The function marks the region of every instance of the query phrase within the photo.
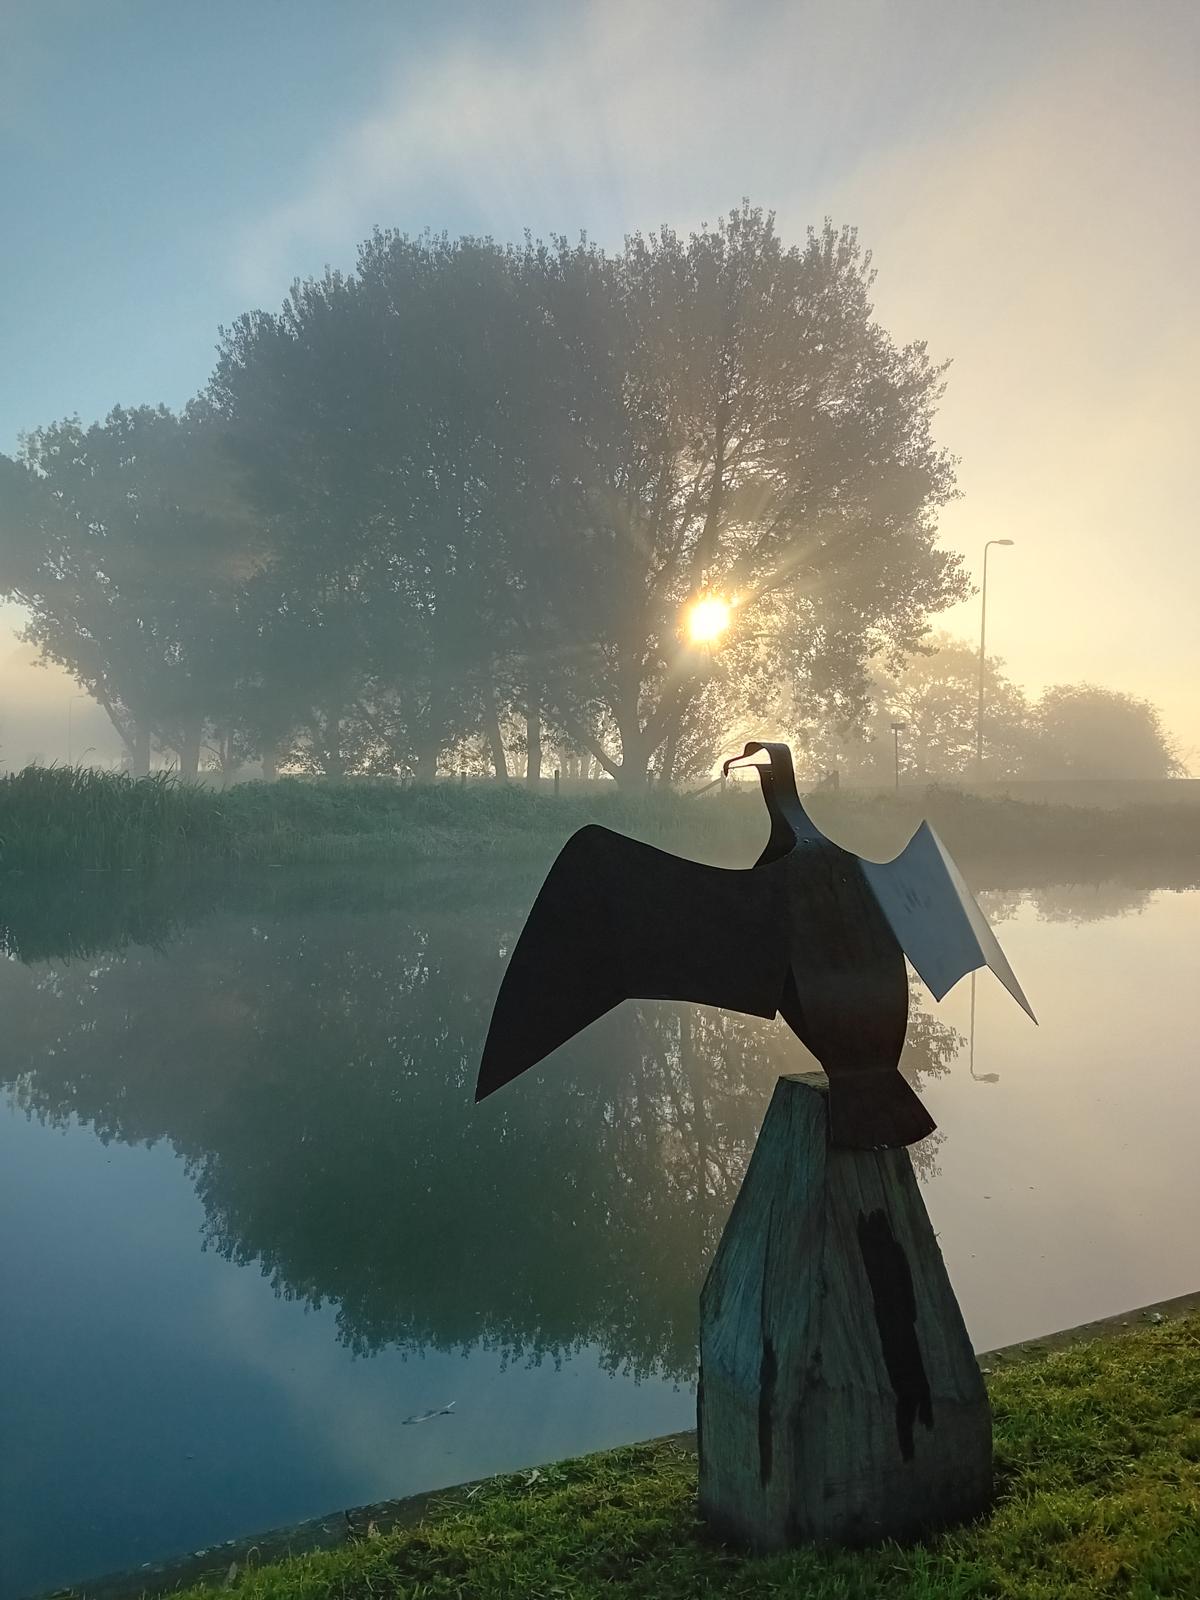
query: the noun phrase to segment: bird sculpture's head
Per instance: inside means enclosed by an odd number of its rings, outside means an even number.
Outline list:
[[[756,865],[763,865],[787,855],[799,844],[825,842],[824,837],[809,818],[797,792],[791,751],[786,743],[752,741],[747,743],[741,756],[727,760],[721,769],[725,776],[735,766],[748,763],[756,767],[771,823],[771,832],[766,846]],[[766,763],[752,759],[761,752],[768,758]]]

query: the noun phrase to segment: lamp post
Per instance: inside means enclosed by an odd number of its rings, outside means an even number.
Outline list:
[[[999,1075],[995,1073],[976,1074],[974,1066],[975,1052],[976,974],[973,970],[971,974],[969,1072],[971,1077],[977,1082],[995,1083],[999,1081]]]
[[[1011,539],[995,539],[986,541],[984,546],[981,597],[981,625],[978,682],[976,741],[976,781],[983,781],[983,723],[985,688],[985,665],[988,551],[991,545],[1010,546],[1015,542]]]
[[[895,791],[899,793],[900,783],[899,741],[899,733],[906,730],[907,724],[894,720],[890,724],[894,740],[894,783]]]

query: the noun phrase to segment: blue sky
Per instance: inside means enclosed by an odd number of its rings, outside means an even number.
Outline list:
[[[430,49],[439,8],[353,1],[178,4],[168,0],[111,0],[74,4],[64,0],[8,0],[3,23],[0,130],[5,149],[0,191],[10,239],[20,244],[0,261],[0,313],[8,381],[0,398],[0,449],[11,450],[18,431],[75,411],[90,420],[118,401],[180,403],[205,382],[218,328],[248,306],[230,254],[243,231],[297,182],[316,153],[381,90],[390,65],[403,51]],[[273,299],[287,290],[286,273]]]
[[[858,225],[879,269],[875,303],[887,327],[954,360],[938,433],[960,459],[963,496],[944,516],[943,538],[977,569],[983,539],[1016,537],[995,565],[992,643],[1027,687],[1086,678],[1157,699],[1186,746],[1200,747],[1200,696],[1191,596],[1200,592],[1193,492],[1194,380],[1200,355],[1193,277],[1200,241],[1194,177],[1200,145],[1200,8],[1189,0],[790,0],[479,5],[368,0],[7,0],[0,14],[0,210],[9,247],[0,253],[0,450],[14,450],[18,432],[74,412],[91,421],[118,402],[182,404],[209,376],[218,328],[251,306],[277,307],[293,278],[353,263],[358,242],[376,225],[495,233],[587,232],[606,243],[666,221],[684,229],[749,197],[776,210],[786,238],[829,215]],[[958,634],[977,627],[977,602],[945,619]]]
[[[1003,87],[1021,56],[1055,31],[1019,7],[998,7],[986,32],[955,7],[906,6],[926,26],[896,27],[895,7],[850,4],[834,27],[837,7],[689,5],[655,7],[430,5],[372,0],[218,0],[192,5],[153,0],[9,0],[4,34],[2,211],[19,246],[0,260],[6,383],[0,396],[0,449],[12,450],[18,432],[70,413],[99,417],[116,401],[182,403],[210,371],[217,327],[253,304],[276,305],[293,277],[353,262],[356,244],[376,223],[414,230],[571,232],[618,243],[625,229],[715,215],[748,194],[768,205],[806,200],[817,222],[836,182],[875,149],[951,126],[964,105]],[[520,157],[483,180],[472,169],[470,142],[445,138],[446,126],[471,116],[473,84],[494,75],[502,89],[481,109],[496,118],[485,139],[495,155],[508,132]],[[374,114],[396,124],[387,174],[368,180],[346,147]],[[632,151],[607,120],[613,77],[634,77],[631,110],[655,146]],[[777,107],[754,104],[763,77],[770,92],[793,94],[794,135],[783,148],[773,137]],[[762,71],[782,18],[796,57],[785,75]],[[557,147],[555,88],[573,101],[566,148]],[[710,108],[689,95],[690,87],[710,78],[719,98]],[[675,56],[648,62],[644,44]],[[737,63],[724,93],[721,65]],[[597,81],[588,96],[589,54]]]

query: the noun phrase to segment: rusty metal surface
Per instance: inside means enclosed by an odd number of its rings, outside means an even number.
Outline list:
[[[477,1084],[477,1102],[497,1091],[625,999],[690,1001],[785,1021],[821,1064],[830,1081],[830,1134],[834,1143],[856,1148],[889,1148],[912,1143],[934,1130],[933,1120],[897,1070],[909,1015],[905,954],[939,999],[960,976],[989,965],[1032,1017],[1032,1011],[986,920],[946,850],[926,823],[892,863],[869,863],[826,838],[809,817],[797,793],[790,751],[784,744],[751,742],[739,760],[765,753],[768,764],[756,764],[771,823],[769,841],[752,869],[730,870],[701,865],[592,825],[579,830],[565,845],[542,886],[508,965],[494,1008]]]

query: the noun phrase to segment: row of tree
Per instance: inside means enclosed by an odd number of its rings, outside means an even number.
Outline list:
[[[450,769],[539,773],[544,743],[631,786],[698,777],[741,724],[779,706],[824,724],[848,724],[867,710],[872,661],[901,662],[933,613],[967,592],[958,558],[935,549],[935,513],[953,493],[953,465],[930,437],[943,375],[920,344],[898,347],[872,317],[870,263],[851,230],[827,227],[785,248],[768,215],[748,206],[684,239],[666,229],[609,254],[585,241],[501,247],[489,240],[376,234],[361,247],[357,271],[296,285],[280,313],[250,312],[222,333],[217,368],[207,389],[178,416],[160,408],[118,409],[92,428],[68,420],[26,435],[17,460],[0,459],[0,587],[30,610],[29,637],[94,695],[117,727],[135,770],[146,770],[156,745],[194,774],[208,743],[228,770],[249,758],[337,777],[353,770],[428,778]],[[691,645],[683,624],[689,602],[710,591],[738,598],[735,624],[716,650]]]
[[[157,747],[191,777],[209,755],[229,778],[246,762],[340,777],[351,771],[429,780],[446,771],[540,774],[546,749],[566,771],[605,773],[630,786],[707,777],[717,756],[766,724],[791,731],[811,766],[876,777],[896,714],[910,724],[909,761],[927,777],[964,775],[973,737],[973,663],[962,648],[915,656],[932,615],[969,592],[959,559],[935,548],[936,512],[953,494],[953,464],[930,435],[943,375],[919,343],[898,348],[872,316],[870,261],[850,229],[825,228],[786,248],[768,216],[748,205],[685,240],[666,229],[610,255],[585,241],[501,247],[489,240],[377,233],[362,246],[356,272],[295,285],[280,313],[249,312],[223,333],[211,383],[183,412],[118,408],[94,427],[67,420],[25,435],[17,460],[0,456],[0,589],[29,609],[28,639],[69,671],[109,714],[134,772],[146,772]],[[1046,698],[1036,714],[992,672],[988,776],[1070,766],[1053,718],[1083,703]],[[708,593],[736,599],[732,625],[715,646],[692,644],[685,623],[690,604]],[[1156,776],[1172,769],[1162,730],[1148,725],[1128,775]]]
[[[800,730],[797,740],[810,779],[834,770],[853,783],[891,783],[897,763],[905,783],[971,780],[977,775],[979,657],[976,648],[942,633],[894,673],[879,673],[872,682],[868,711],[854,730],[846,733],[817,724]],[[1183,775],[1185,768],[1155,706],[1144,699],[1090,684],[1055,685],[1033,700],[1007,677],[998,658],[987,658],[984,681],[984,770],[988,780],[1157,779]],[[901,724],[898,744],[893,740],[892,723]]]

